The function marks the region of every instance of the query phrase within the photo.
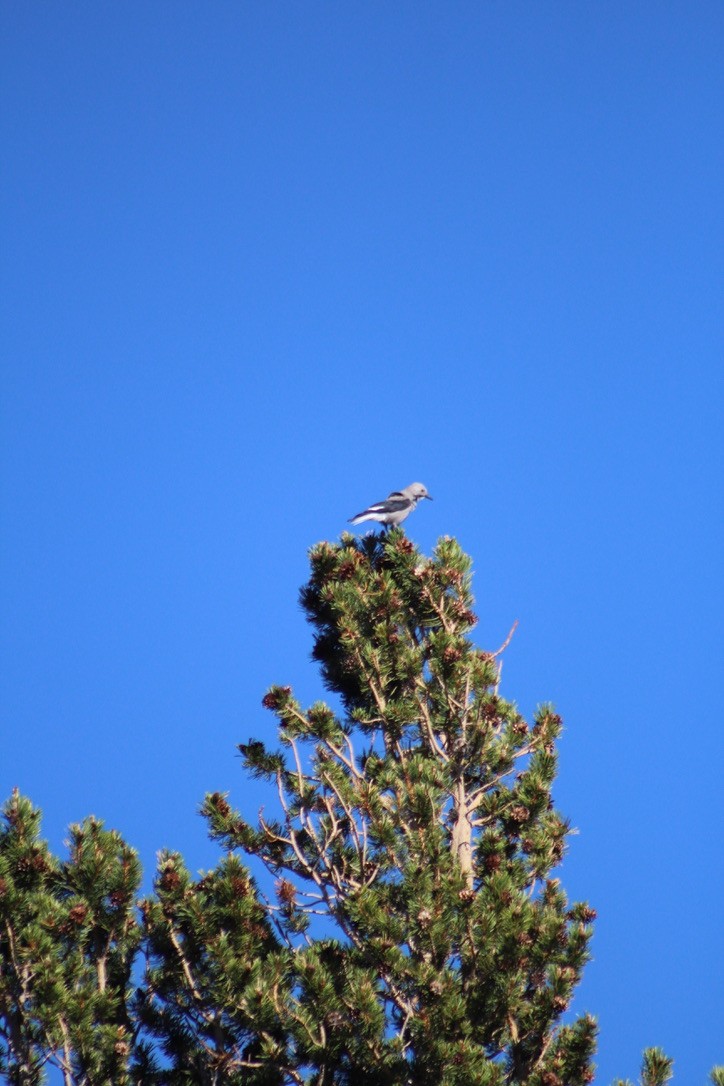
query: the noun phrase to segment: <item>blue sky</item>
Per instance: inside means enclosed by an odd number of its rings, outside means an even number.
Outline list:
[[[149,879],[159,847],[181,848],[194,871],[216,861],[197,810],[205,790],[224,789],[252,818],[266,793],[243,778],[234,745],[273,728],[259,701],[272,681],[292,684],[304,702],[322,694],[297,596],[313,542],[335,538],[359,507],[419,478],[435,497],[408,522],[410,536],[427,552],[448,532],[474,557],[480,647],[497,649],[515,618],[521,623],[505,659],[502,692],[527,712],[552,699],[565,719],[556,802],[580,831],[559,874],[572,897],[589,899],[599,912],[594,955],[575,1005],[600,1016],[599,1083],[637,1074],[641,1048],[658,1043],[676,1058],[676,1082],[701,1083],[722,1049],[721,827],[722,365],[724,10],[719,3],[369,3],[5,3],[0,14],[2,142],[2,641],[0,794],[17,785],[45,811],[44,833],[61,850],[67,824],[94,812],[139,848]]]

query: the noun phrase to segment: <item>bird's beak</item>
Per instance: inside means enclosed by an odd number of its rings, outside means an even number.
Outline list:
[[[428,494],[427,494],[423,496],[429,500],[433,500],[433,498]]]

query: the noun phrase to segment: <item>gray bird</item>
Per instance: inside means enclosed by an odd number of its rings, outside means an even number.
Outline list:
[[[392,492],[387,499],[374,504],[349,519],[349,523],[356,524],[366,520],[373,520],[388,526],[398,526],[415,509],[419,501],[424,498],[432,500],[423,484],[416,482],[399,491]]]

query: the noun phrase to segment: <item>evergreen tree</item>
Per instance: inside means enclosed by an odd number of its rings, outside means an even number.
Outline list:
[[[112,1082],[121,1086],[129,1082],[128,1069],[134,1032],[128,1009],[131,971],[141,935],[135,909],[141,869],[136,855],[114,831],[107,831],[93,818],[71,828],[69,858],[61,863],[53,857],[39,835],[40,813],[24,798],[15,793],[5,808],[5,826],[0,835],[0,1072],[12,1086],[35,1086],[44,1080],[43,1066],[48,1062],[61,1069],[65,1084]]]
[[[93,818],[72,829],[68,859],[55,859],[39,836],[39,812],[16,793],[7,804],[0,839],[0,1073],[12,1086],[40,1086],[46,1064],[60,1068],[66,1086],[561,1086],[583,1086],[594,1078],[595,1019],[571,1014],[571,1000],[588,957],[594,911],[584,902],[569,903],[555,872],[564,855],[569,826],[552,802],[560,718],[545,704],[529,725],[500,692],[500,655],[474,646],[470,561],[452,538],[441,539],[431,559],[421,555],[399,528],[388,532],[314,547],[301,603],[315,631],[314,654],[334,703],[301,708],[289,687],[273,686],[263,701],[278,719],[279,749],[253,739],[239,747],[249,773],[269,781],[274,812],[251,824],[219,792],[206,796],[204,813],[225,854],[214,870],[194,879],[176,853],[161,853],[153,893],[137,903],[141,874],[135,852]],[[673,1064],[659,1049],[644,1052],[640,1086],[666,1086]]]
[[[141,903],[147,959],[144,979],[134,1002],[140,1034],[134,1076],[139,1083],[216,1085],[236,1083],[252,1086],[280,1086],[291,1066],[284,1022],[288,997],[288,955],[282,953],[248,871],[234,856],[225,857],[214,871],[193,881],[178,854],[162,853],[153,897]]]
[[[594,912],[584,903],[570,904],[552,872],[562,858],[569,826],[554,808],[551,793],[561,721],[548,705],[540,709],[531,727],[500,693],[497,656],[476,649],[468,635],[474,624],[469,561],[452,538],[441,540],[432,559],[423,558],[400,529],[358,541],[346,535],[339,546],[322,544],[311,552],[312,575],[301,602],[316,631],[314,654],[328,689],[339,697],[340,713],[319,702],[304,712],[287,687],[274,687],[263,701],[278,716],[281,749],[270,751],[258,740],[240,747],[248,770],[275,783],[281,805],[279,816],[250,827],[219,795],[207,797],[206,812],[214,835],[226,845],[259,857],[277,879],[273,914],[280,937],[295,949],[300,979],[289,1008],[304,1061],[320,1069],[315,1081],[425,1084],[579,1086],[592,1081],[596,1026],[588,1014],[562,1023],[586,961]],[[320,913],[334,922],[336,936],[304,942],[311,918]]]

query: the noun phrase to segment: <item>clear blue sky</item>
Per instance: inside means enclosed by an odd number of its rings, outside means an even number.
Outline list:
[[[521,624],[506,657],[502,690],[527,712],[550,698],[566,719],[556,800],[580,831],[559,874],[572,897],[589,899],[599,912],[594,954],[576,1005],[600,1016],[599,1081],[637,1075],[641,1047],[658,1043],[676,1058],[677,1083],[696,1084],[723,1054],[722,1005],[722,471],[724,6],[717,2],[410,3],[24,2],[2,4],[2,621],[2,797],[16,785],[44,809],[47,838],[61,850],[68,823],[95,812],[139,848],[149,879],[159,847],[181,848],[193,871],[216,861],[196,809],[206,790],[224,789],[252,818],[266,793],[243,779],[234,744],[273,728],[259,701],[271,682],[291,683],[305,702],[322,694],[297,596],[311,543],[336,537],[359,507],[419,478],[434,496],[408,523],[410,535],[428,552],[439,535],[453,533],[475,560],[480,646],[496,649],[517,617]]]

